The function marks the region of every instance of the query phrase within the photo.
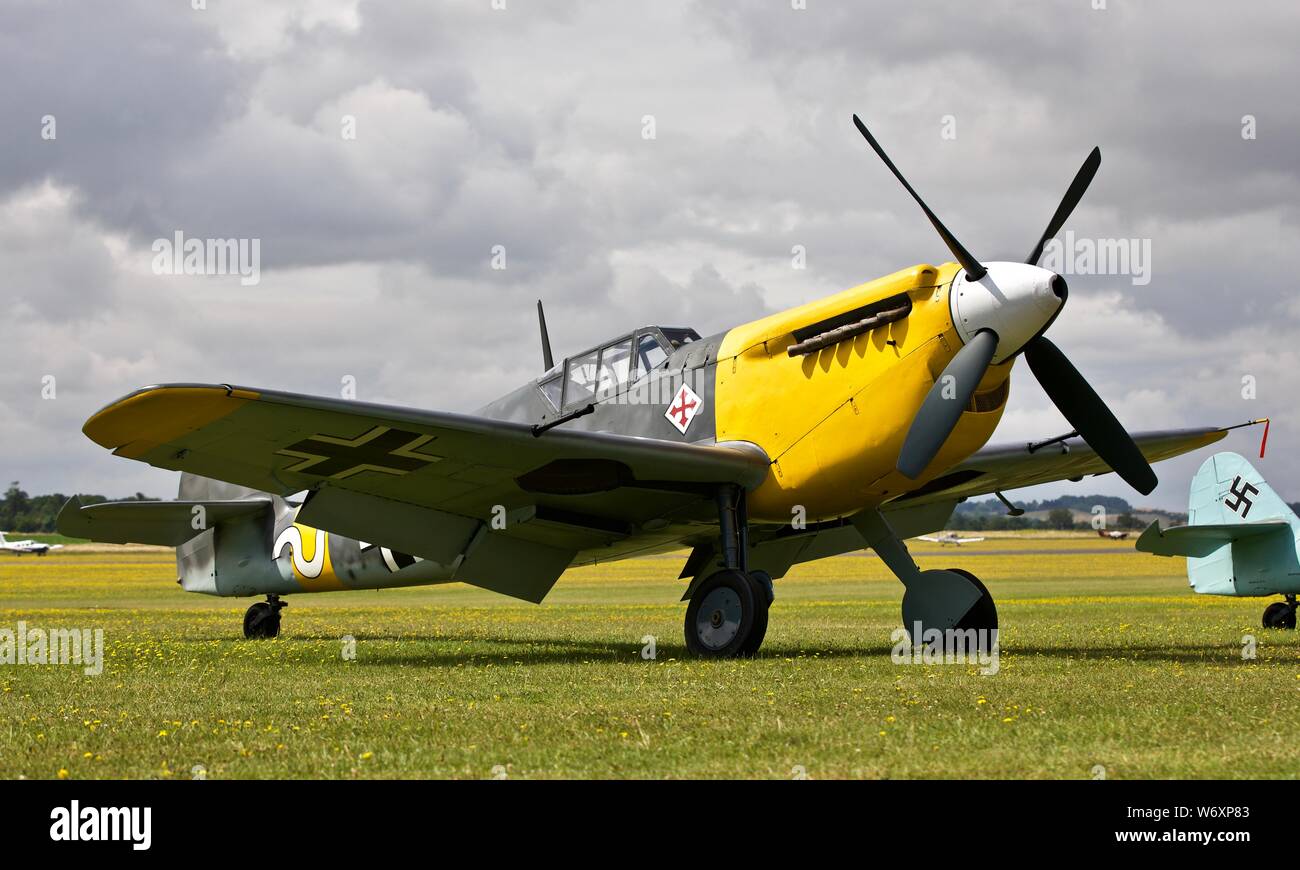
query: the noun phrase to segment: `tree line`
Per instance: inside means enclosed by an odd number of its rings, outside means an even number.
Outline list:
[[[1123,497],[1096,495],[1066,495],[1040,501],[1019,501],[1012,504],[1028,513],[1046,514],[1038,517],[1009,515],[1005,506],[996,498],[963,502],[957,506],[947,526],[949,530],[978,531],[1026,530],[1035,529],[1064,530],[1093,530],[1092,516],[1095,509],[1100,506],[1105,512],[1106,521],[1105,528],[1112,530],[1138,530],[1146,527],[1144,521],[1134,516],[1134,509]],[[1167,518],[1186,520],[1183,516],[1162,511],[1154,511]],[[1075,512],[1089,513],[1089,518],[1082,521],[1075,521]]]
[[[13,481],[0,501],[0,531],[47,533],[56,531],[56,519],[59,511],[69,497],[60,493],[32,496],[22,490],[19,481]],[[98,503],[108,501],[107,497],[99,495],[82,495],[83,503]],[[133,496],[118,500],[129,501],[152,501],[156,500],[138,492]]]

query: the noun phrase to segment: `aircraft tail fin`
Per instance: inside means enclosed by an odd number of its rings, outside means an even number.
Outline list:
[[[1236,453],[1222,452],[1210,457],[1204,462],[1192,480],[1189,497],[1189,526],[1201,526],[1219,524],[1231,526],[1276,521],[1291,523],[1297,519],[1296,515],[1282,498],[1278,496],[1261,475],[1246,459]]]
[[[1295,545],[1300,519],[1244,457],[1225,451],[1206,459],[1192,480],[1189,497],[1189,525],[1161,530],[1157,520],[1137,540],[1136,549],[1158,555],[1188,557],[1189,583],[1198,593],[1244,595],[1271,595],[1300,578]]]

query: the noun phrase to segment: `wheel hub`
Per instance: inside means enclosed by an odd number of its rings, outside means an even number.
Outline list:
[[[719,588],[709,592],[702,603],[696,625],[697,636],[704,646],[714,650],[723,648],[734,639],[739,632],[742,619],[742,607],[740,599],[733,589]]]

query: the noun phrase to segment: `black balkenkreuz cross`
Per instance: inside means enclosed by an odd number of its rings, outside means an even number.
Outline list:
[[[313,435],[278,451],[278,454],[303,459],[285,470],[336,479],[343,479],[362,472],[369,471],[393,475],[402,475],[444,458],[440,456],[415,452],[418,448],[433,440],[434,436],[377,426],[354,439],[321,434]]]

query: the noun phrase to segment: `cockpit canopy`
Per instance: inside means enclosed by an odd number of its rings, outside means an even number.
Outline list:
[[[612,395],[665,364],[672,352],[683,345],[700,340],[699,333],[689,328],[647,326],[568,358],[539,379],[538,387],[556,411],[589,403],[597,398]]]

